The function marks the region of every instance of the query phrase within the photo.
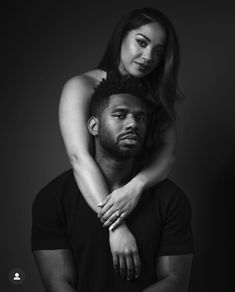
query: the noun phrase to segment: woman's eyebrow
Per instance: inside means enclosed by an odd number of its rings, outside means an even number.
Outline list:
[[[139,35],[141,35],[143,37],[149,42],[151,42],[151,41],[148,37],[141,33],[136,34]]]
[[[141,33],[137,33],[137,35],[139,35],[143,37],[150,43],[151,43],[151,40],[145,35]],[[158,44],[157,47],[161,47],[164,48],[165,46],[165,44]]]

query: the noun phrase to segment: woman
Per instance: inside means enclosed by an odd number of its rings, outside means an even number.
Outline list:
[[[174,120],[174,102],[181,97],[177,89],[177,73],[179,61],[178,43],[174,29],[168,18],[159,11],[152,8],[145,8],[129,12],[121,19],[114,30],[106,51],[97,69],[95,69],[73,78],[66,83],[63,90],[59,110],[59,118],[61,130],[67,152],[74,171],[74,177],[81,192],[90,207],[97,213],[104,225],[110,227],[110,244],[114,262],[114,267],[122,267],[126,266],[129,273],[127,277],[132,278],[131,271],[135,266],[135,276],[138,276],[140,263],[137,246],[134,238],[128,229],[123,220],[135,207],[144,190],[158,183],[166,178],[173,164],[176,140],[176,134]],[[128,183],[110,194],[102,174],[92,156],[92,142],[86,126],[89,110],[89,102],[95,87],[113,70],[119,72],[118,74],[136,77],[148,87],[149,93],[159,109],[156,119],[158,119],[158,130],[155,126],[151,132],[153,150],[150,159],[144,161],[144,168]],[[133,261],[123,255],[127,249],[133,257]]]

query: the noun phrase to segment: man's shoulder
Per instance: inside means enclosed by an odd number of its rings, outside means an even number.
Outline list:
[[[160,193],[165,192],[169,194],[171,194],[176,193],[176,194],[180,193],[184,193],[184,191],[173,181],[169,179],[165,179],[165,180],[154,186],[150,189],[154,192],[158,192]]]
[[[46,200],[59,199],[68,188],[72,186],[72,187],[76,186],[74,178],[72,169],[69,169],[63,173],[53,179],[42,188],[37,194],[34,199],[34,203],[37,201],[42,200]]]
[[[188,197],[181,187],[179,187],[176,183],[169,179],[166,179],[157,185],[152,187],[150,190],[154,197],[159,201],[163,203],[177,202],[182,201],[188,201]]]

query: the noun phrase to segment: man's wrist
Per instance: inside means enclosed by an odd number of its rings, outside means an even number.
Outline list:
[[[113,230],[110,230],[109,228],[109,234],[110,234],[116,231],[121,231],[129,228],[127,226],[125,222],[126,221],[123,221],[119,224],[121,225],[116,226],[118,227]]]

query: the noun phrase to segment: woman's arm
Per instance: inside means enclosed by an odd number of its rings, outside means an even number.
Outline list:
[[[110,197],[106,204],[102,208],[100,214],[102,218],[101,219],[105,226],[110,226],[111,229],[115,229],[120,223],[135,207],[139,200],[140,196],[144,190],[166,179],[171,169],[175,159],[176,137],[176,126],[177,125],[173,124],[164,131],[159,137],[158,146],[156,150],[152,155],[148,155],[148,159],[146,161],[146,166],[129,182],[121,188],[117,189],[111,193]],[[115,216],[110,216],[118,211],[122,216],[113,223]]]
[[[70,162],[72,165],[75,179],[78,186],[89,206],[98,214],[99,210],[98,203],[106,198],[109,193],[103,176],[99,168],[91,154],[92,141],[87,128],[87,123],[89,112],[89,104],[93,91],[92,80],[85,76],[79,76],[68,81],[65,85],[63,89],[59,107],[59,121],[62,135]]]
[[[97,214],[100,210],[98,203],[107,198],[109,192],[104,178],[99,168],[91,154],[92,142],[87,127],[87,123],[89,112],[89,105],[92,93],[93,93],[93,86],[87,77],[81,76],[72,79],[66,83],[63,90],[59,107],[59,119],[61,131],[69,158],[72,165],[75,179],[81,193],[88,204]],[[135,277],[138,277],[139,273],[140,263],[137,244],[133,236],[124,222],[114,231],[116,232],[109,231],[110,245],[115,265],[117,259],[121,259],[127,263],[126,267],[127,273],[130,277],[133,267],[136,272]]]
[[[133,183],[139,185],[142,190],[144,190],[152,186],[157,184],[167,178],[170,172],[175,159],[176,139],[176,126],[177,125],[173,124],[164,131],[159,136],[157,143],[157,148],[154,153],[149,155],[146,161],[146,165],[133,179]]]

